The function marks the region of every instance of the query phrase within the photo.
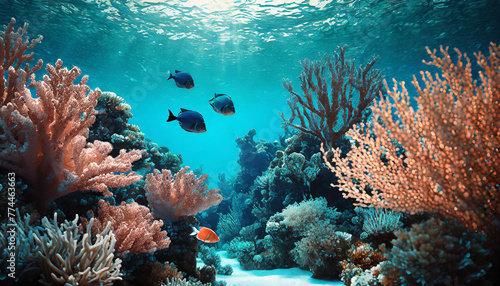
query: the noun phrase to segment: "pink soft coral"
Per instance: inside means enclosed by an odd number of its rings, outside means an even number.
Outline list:
[[[0,166],[17,173],[22,176],[36,189],[39,203],[49,202],[76,190],[90,190],[101,191],[107,196],[112,195],[106,188],[125,186],[140,180],[142,177],[133,173],[114,173],[131,171],[131,162],[140,159],[141,153],[138,149],[127,153],[122,150],[119,156],[115,158],[108,156],[111,150],[111,144],[97,141],[92,144],[86,142],[89,127],[94,123],[96,111],[94,107],[101,92],[98,88],[92,92],[86,84],[88,77],[84,76],[77,85],[73,84],[74,80],[82,74],[76,66],[69,70],[62,68],[62,61],[58,60],[55,66],[47,65],[48,75],[43,76],[43,81],[35,81],[35,75],[32,73],[30,86],[36,88],[36,98],[32,96],[24,80],[26,71],[17,69],[16,95],[10,102],[0,108]]]
[[[33,53],[25,54],[26,51],[34,48],[43,38],[42,36],[36,39],[30,41],[26,35],[28,30],[28,23],[24,24],[23,28],[19,28],[16,32],[13,25],[17,22],[12,18],[9,24],[5,26],[3,31],[0,31],[0,75],[3,75],[0,78],[0,105],[4,105],[9,102],[14,98],[16,90],[16,82],[18,79],[18,75],[15,71],[21,67],[24,62],[33,60]],[[42,60],[38,60],[37,64],[30,69],[29,67],[29,63],[26,63],[24,67],[24,80],[26,81],[32,73],[40,69],[43,63]],[[5,78],[5,72],[9,72],[7,78]]]
[[[120,254],[146,252],[150,253],[160,249],[167,248],[171,241],[167,236],[167,231],[161,231],[163,223],[160,219],[155,221],[149,209],[134,202],[129,204],[122,202],[120,206],[112,206],[108,203],[100,199],[99,204],[98,217],[94,221],[92,227],[92,233],[100,233],[105,229],[108,223],[112,223],[110,227],[115,235],[116,239],[115,251]]]
[[[172,178],[171,171],[164,169],[161,174],[156,168],[153,174],[146,175],[146,184],[145,186],[147,199],[155,217],[170,220],[177,220],[184,216],[194,215],[199,212],[219,204],[223,200],[219,189],[212,189],[208,190],[208,186],[204,185],[208,175],[204,174],[197,178],[193,172],[188,173],[189,167],[184,167]]]

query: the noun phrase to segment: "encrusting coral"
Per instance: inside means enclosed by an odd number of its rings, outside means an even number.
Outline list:
[[[204,174],[197,178],[193,172],[188,172],[189,167],[183,167],[173,178],[170,171],[164,169],[161,173],[156,169],[151,173],[146,176],[146,183],[145,187],[147,200],[155,218],[166,220],[178,220],[185,216],[191,216],[218,204],[223,200],[219,189],[209,189],[205,184],[208,175]]]
[[[481,68],[478,81],[473,79],[471,60],[457,49],[458,59],[455,63],[446,49],[441,48],[442,57],[437,56],[435,51],[428,50],[432,60],[424,63],[438,67],[443,75],[432,76],[430,72],[421,72],[425,87],[421,87],[416,78],[412,81],[419,95],[416,99],[420,108],[414,110],[410,105],[410,97],[403,81],[399,91],[396,81],[393,90],[386,86],[390,96],[376,104],[373,109],[374,119],[370,126],[375,136],[365,132],[363,124],[345,134],[357,142],[345,158],[341,158],[340,150],[332,150],[334,165],[328,162],[325,151],[325,160],[339,179],[338,186],[344,191],[344,197],[356,199],[356,205],[383,208],[412,213],[419,212],[439,213],[449,218],[461,220],[468,229],[498,235],[498,223],[500,219],[500,151],[500,46],[491,43],[489,57],[476,52],[477,63]],[[400,145],[405,150],[404,155],[400,154]]]
[[[142,206],[134,202],[127,204],[123,201],[120,206],[113,206],[100,199],[99,204],[98,216],[94,220],[92,227],[92,233],[95,234],[101,233],[105,228],[109,227],[113,232],[116,238],[115,250],[118,254],[123,255],[130,253],[137,253],[142,252],[151,253],[169,246],[170,242],[166,231],[160,231],[164,223],[160,220],[154,220],[150,211],[146,206]]]
[[[345,59],[346,46],[339,48],[339,53],[334,54],[333,62],[326,53],[322,60],[311,62],[307,59],[302,62],[303,70],[300,76],[301,87],[303,95],[296,93],[293,89],[291,82],[285,80],[283,84],[292,96],[287,101],[292,113],[290,118],[286,120],[282,112],[281,116],[286,125],[317,137],[327,148],[333,148],[337,140],[355,124],[366,121],[370,112],[369,106],[375,97],[382,90],[382,75],[380,71],[372,68],[377,59],[374,59],[364,66],[356,67],[354,63]],[[330,75],[328,79],[324,76],[324,72],[327,67]],[[295,119],[299,120],[298,124],[294,123]],[[328,88],[328,82],[330,82],[330,92]]]

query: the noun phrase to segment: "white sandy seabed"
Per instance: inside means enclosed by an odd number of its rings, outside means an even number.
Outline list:
[[[343,286],[344,284],[340,281],[330,281],[311,278],[311,272],[296,268],[267,270],[243,270],[236,259],[228,258],[226,251],[219,251],[218,254],[221,255],[223,266],[229,264],[234,270],[233,274],[228,276],[224,275],[217,275],[217,280],[226,281],[228,286],[303,286],[314,285],[318,286],[320,285],[327,286],[325,285]]]

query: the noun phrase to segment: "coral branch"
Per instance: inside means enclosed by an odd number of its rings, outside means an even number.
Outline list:
[[[101,233],[110,223],[110,228],[116,236],[116,243],[115,248],[116,252],[120,254],[146,252],[151,253],[168,247],[171,241],[167,236],[167,231],[160,231],[163,224],[162,220],[154,220],[152,215],[149,209],[136,203],[125,204],[125,201],[119,206],[112,206],[108,203],[100,199],[99,204],[98,217],[94,221],[92,233]]]
[[[303,70],[300,76],[301,87],[303,95],[294,92],[290,81],[284,81],[283,86],[290,92],[291,96],[287,101],[292,113],[290,119],[285,119],[284,114],[280,115],[286,124],[305,133],[316,136],[327,148],[332,148],[337,140],[355,124],[366,121],[370,110],[366,108],[371,104],[374,98],[382,89],[382,76],[380,71],[372,68],[377,59],[373,60],[363,67],[355,67],[354,63],[345,60],[345,46],[339,49],[339,53],[335,54],[333,63],[327,53],[321,61],[310,62],[307,58],[302,62]],[[328,88],[327,78],[323,75],[327,67],[330,74],[330,95]],[[300,123],[293,123],[297,117]]]
[[[428,72],[421,72],[425,87],[421,87],[416,78],[412,82],[417,89],[419,109],[415,111],[410,105],[410,99],[403,81],[399,91],[396,81],[392,90],[387,87],[390,99],[383,99],[374,106],[373,131],[375,138],[363,131],[363,126],[349,131],[346,135],[359,142],[342,160],[340,149],[333,150],[333,160],[336,166],[328,165],[339,178],[339,185],[344,191],[344,197],[357,199],[357,205],[379,207],[408,212],[437,212],[447,217],[460,220],[471,230],[489,232],[497,231],[500,220],[500,47],[492,42],[488,59],[480,53],[475,54],[478,64],[483,70],[479,73],[480,83],[473,80],[470,59],[457,49],[458,61],[453,63],[447,49],[441,48],[442,57],[436,56],[436,51],[428,51],[433,61],[423,62],[441,68],[442,76],[433,76]]]
[[[205,185],[208,175],[204,174],[197,179],[194,173],[190,172],[188,174],[189,167],[184,167],[172,178],[171,171],[164,169],[161,174],[156,168],[153,174],[146,175],[146,183],[145,187],[147,199],[155,217],[168,220],[177,220],[184,216],[194,215],[199,212],[219,204],[222,200],[219,189],[210,189]]]
[[[0,106],[5,105],[13,99],[17,90],[15,84],[18,79],[18,75],[15,71],[21,67],[23,62],[33,60],[33,53],[25,54],[26,51],[34,48],[43,38],[42,36],[36,39],[30,41],[26,35],[28,30],[28,24],[26,23],[23,28],[18,28],[17,32],[14,32],[14,26],[16,22],[13,17],[7,26],[4,26],[4,31],[0,32],[0,73],[2,76],[0,79]],[[29,69],[29,63],[26,63],[22,80],[27,81],[30,75],[41,68],[43,63],[40,59],[33,68]],[[8,72],[8,76],[6,80],[5,76],[5,72]]]

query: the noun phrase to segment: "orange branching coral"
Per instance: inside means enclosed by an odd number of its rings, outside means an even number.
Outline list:
[[[15,33],[14,26],[16,22],[13,17],[7,26],[4,26],[4,31],[0,31],[0,75],[3,75],[0,78],[0,106],[5,105],[13,99],[16,91],[16,80],[18,79],[18,75],[15,71],[21,67],[23,62],[33,60],[33,53],[25,54],[26,51],[34,48],[36,44],[40,42],[43,38],[42,36],[30,42],[29,38],[26,36],[28,29],[28,24],[25,24],[23,28],[19,28]],[[30,75],[41,68],[43,63],[40,59],[33,68],[29,69],[29,63],[26,63],[24,69],[23,80],[27,81]],[[5,72],[8,71],[8,79],[5,78]]]
[[[167,231],[161,231],[163,223],[160,219],[155,221],[149,209],[134,202],[129,204],[122,202],[120,206],[113,206],[106,202],[100,199],[99,204],[98,217],[94,221],[92,228],[92,233],[100,233],[110,223],[110,227],[116,238],[115,251],[120,254],[145,252],[146,253],[151,253],[157,250],[167,248],[171,241],[167,236]]]
[[[355,248],[351,248],[348,253],[348,258],[341,263],[343,269],[349,268],[348,264],[351,263],[357,267],[362,269],[363,271],[371,268],[378,265],[378,264],[386,259],[382,253],[375,250],[368,244],[364,243],[359,243]]]
[[[455,48],[459,58],[454,64],[447,50],[441,47],[442,57],[438,57],[435,51],[428,51],[433,61],[423,63],[441,68],[442,74],[433,76],[429,72],[421,73],[425,87],[421,87],[416,78],[412,81],[418,92],[417,101],[420,109],[414,110],[410,105],[410,98],[403,82],[399,91],[396,81],[392,91],[387,87],[390,98],[384,99],[374,106],[374,119],[371,126],[375,137],[365,132],[363,124],[346,134],[360,143],[342,159],[340,149],[333,150],[333,164],[326,162],[339,179],[339,186],[344,192],[344,197],[357,199],[357,205],[387,208],[407,212],[438,212],[450,218],[461,220],[470,230],[490,232],[500,220],[500,51],[499,45],[491,43],[489,57],[476,52],[477,63],[483,69],[479,73],[479,81],[473,80],[470,59]],[[398,148],[399,143],[404,149],[404,156]]]
[[[32,96],[30,90],[26,88],[26,82],[18,79],[16,96],[8,103],[0,108],[0,166],[20,174],[37,190],[38,200],[43,203],[54,200],[76,190],[91,190],[100,191],[108,196],[112,194],[106,188],[125,186],[140,180],[142,177],[133,173],[124,173],[131,170],[131,163],[141,158],[141,151],[133,150],[127,153],[123,151],[115,158],[108,156],[112,148],[110,144],[96,141],[92,144],[86,144],[89,127],[94,123],[97,112],[94,108],[101,93],[99,88],[92,92],[86,84],[88,77],[84,76],[78,84],[72,83],[82,74],[76,66],[69,70],[62,67],[62,61],[58,60],[55,66],[47,65],[47,72],[42,81],[35,81],[35,75],[32,73],[30,87],[36,88],[36,97]],[[25,71],[21,69],[16,71],[20,79],[24,78]]]
[[[212,189],[208,190],[208,186],[205,185],[208,175],[204,174],[197,178],[194,173],[188,172],[189,168],[186,166],[179,171],[173,179],[170,170],[163,169],[161,174],[156,168],[153,173],[146,175],[146,183],[145,187],[147,199],[155,217],[166,220],[177,220],[184,216],[194,215],[199,212],[219,204],[223,200],[219,189]]]
[[[300,76],[301,87],[303,95],[294,92],[291,83],[285,80],[283,85],[291,93],[291,98],[287,101],[292,113],[290,119],[286,119],[282,113],[281,116],[286,124],[305,133],[315,136],[325,145],[332,148],[337,140],[354,125],[365,121],[368,117],[370,109],[367,108],[382,88],[382,76],[380,71],[372,68],[377,59],[373,59],[365,66],[356,67],[354,63],[344,58],[346,46],[339,48],[339,53],[334,55],[333,62],[326,53],[322,60],[310,62],[307,58],[302,62],[303,70]],[[323,76],[325,69],[329,71],[329,78]],[[293,123],[297,117],[300,123]],[[330,83],[330,90],[327,88]]]

